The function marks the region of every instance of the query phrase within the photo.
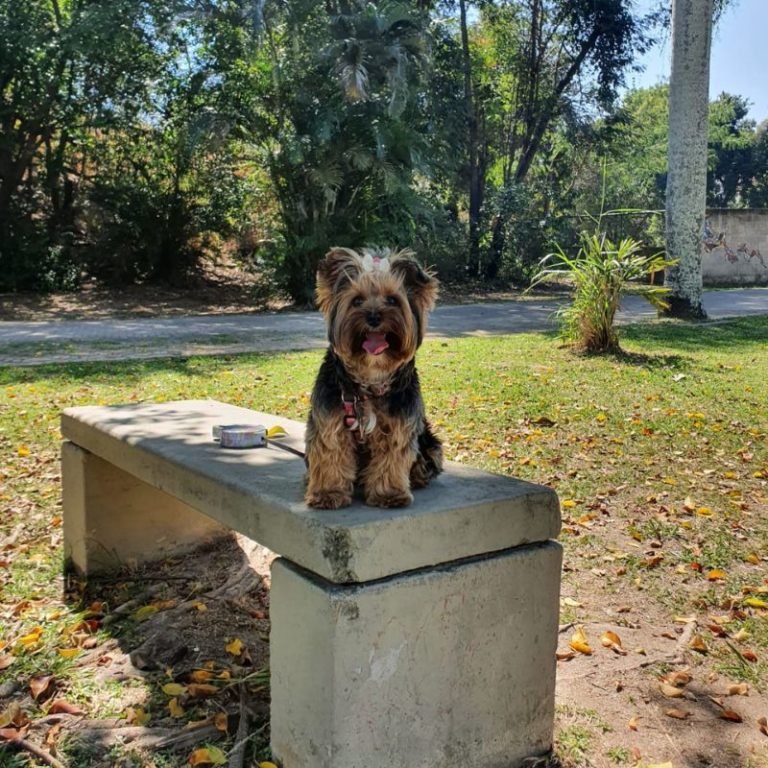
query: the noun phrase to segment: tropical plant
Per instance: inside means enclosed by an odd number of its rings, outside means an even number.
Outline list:
[[[427,56],[426,17],[409,3],[395,2],[376,4],[357,0],[336,4],[301,0],[292,4],[287,15],[277,7],[266,9],[265,21],[267,44],[261,51],[262,64],[274,74],[266,98],[272,109],[273,129],[255,128],[253,139],[263,147],[281,214],[284,251],[278,274],[293,299],[303,304],[312,302],[316,264],[329,247],[376,243],[410,243],[424,206],[415,191],[414,174],[427,166],[421,104],[417,101],[417,88]]]
[[[560,247],[540,260],[540,269],[532,282],[532,286],[548,280],[568,278],[574,282],[574,294],[572,303],[558,310],[561,337],[580,351],[592,354],[619,352],[620,346],[614,322],[623,294],[630,292],[642,296],[660,311],[667,307],[665,299],[668,289],[648,282],[649,278],[673,264],[663,253],[645,254],[641,242],[629,237],[613,243],[600,226],[599,218],[595,232],[581,231],[580,246],[575,256],[570,256]]]

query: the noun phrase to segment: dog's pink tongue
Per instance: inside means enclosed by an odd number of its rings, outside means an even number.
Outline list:
[[[388,348],[389,345],[386,340],[386,334],[382,332],[369,332],[362,346],[369,354],[378,355]]]

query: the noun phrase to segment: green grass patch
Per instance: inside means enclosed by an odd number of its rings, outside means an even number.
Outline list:
[[[444,441],[448,458],[500,473],[550,485],[558,491],[563,505],[566,575],[563,592],[578,597],[584,574],[591,573],[608,595],[652,608],[663,615],[735,613],[729,634],[746,627],[747,635],[732,644],[741,652],[753,650],[760,660],[747,667],[721,640],[713,639],[713,658],[727,674],[758,684],[768,658],[768,611],[741,606],[742,586],[762,584],[768,543],[768,362],[768,318],[747,318],[727,323],[693,325],[662,323],[622,327],[623,354],[609,357],[576,356],[559,347],[550,333],[426,342],[419,355],[419,368],[429,416]],[[59,451],[59,414],[63,408],[78,405],[212,398],[302,421],[306,416],[312,384],[323,353],[311,352],[7,368],[0,370],[0,594],[0,612],[9,618],[0,631],[0,657],[12,653],[15,662],[0,675],[0,682],[17,679],[22,691],[33,676],[54,674],[69,700],[86,706],[94,699],[93,683],[66,654],[68,629],[87,617],[86,606],[63,601]],[[561,744],[575,755],[588,749],[588,735],[574,728]],[[723,570],[725,577],[710,581],[708,573]],[[43,710],[33,705],[28,715],[37,717]],[[573,620],[579,619],[579,608],[567,614]]]

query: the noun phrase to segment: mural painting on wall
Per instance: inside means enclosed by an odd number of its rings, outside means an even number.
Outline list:
[[[716,236],[711,228],[709,219],[705,219],[703,242],[704,248],[706,252],[711,252],[718,248],[723,248],[724,254],[729,263],[735,264],[742,259],[750,263],[754,258],[761,264],[764,269],[768,270],[768,265],[758,248],[752,248],[746,243],[740,243],[735,250],[729,246],[726,240],[725,232],[719,232]]]

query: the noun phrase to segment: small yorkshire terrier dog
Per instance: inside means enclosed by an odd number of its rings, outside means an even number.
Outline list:
[[[389,508],[408,506],[413,500],[411,489],[424,487],[442,470],[442,447],[427,421],[414,358],[425,332],[428,312],[434,307],[438,285],[436,278],[418,264],[411,252],[365,249],[358,251],[339,247],[331,249],[318,268],[316,298],[327,323],[329,346],[315,382],[306,432],[307,489],[305,500],[310,507],[333,510],[351,504],[355,483],[360,482],[367,505]]]

